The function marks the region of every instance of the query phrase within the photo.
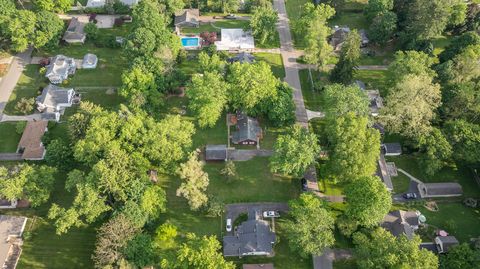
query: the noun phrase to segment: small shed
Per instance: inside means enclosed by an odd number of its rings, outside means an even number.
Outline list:
[[[398,156],[402,154],[402,148],[400,143],[386,143],[382,144],[382,151],[385,156]]]
[[[85,55],[83,59],[82,66],[83,69],[95,69],[97,66],[98,59],[96,55],[94,54],[89,53]]]
[[[18,145],[17,152],[22,154],[22,159],[27,160],[43,160],[46,152],[46,150],[42,142],[42,138],[46,131],[47,131],[48,121],[29,121],[26,126]]]
[[[205,152],[205,160],[208,161],[226,161],[228,156],[227,153],[227,145],[206,145]]]
[[[439,236],[435,237],[435,245],[436,243],[438,253],[446,253],[453,247],[459,244],[459,241],[453,236]]]
[[[185,9],[178,12],[175,15],[174,25],[177,27],[199,27],[200,23],[199,19],[200,15],[199,9]]]
[[[86,39],[86,34],[84,33],[84,29],[85,23],[80,21],[78,17],[73,17],[70,22],[66,31],[63,37],[63,40],[68,43],[84,43]]]
[[[445,197],[454,197],[463,195],[463,190],[461,185],[457,183],[451,182],[446,182],[444,183],[420,183],[417,185],[421,198]]]

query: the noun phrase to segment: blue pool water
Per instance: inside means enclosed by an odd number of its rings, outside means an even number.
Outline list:
[[[199,45],[199,38],[197,37],[183,37],[185,38],[181,38],[182,46],[185,47],[198,47]]]

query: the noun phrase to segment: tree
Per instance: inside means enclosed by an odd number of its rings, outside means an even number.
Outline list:
[[[56,166],[62,169],[70,168],[69,167],[73,161],[73,157],[71,149],[63,140],[58,139],[54,139],[47,145],[46,149],[45,160],[47,164],[52,166]]]
[[[223,12],[225,14],[232,13],[236,13],[240,7],[240,2],[235,0],[215,0],[210,2],[212,4],[212,8],[215,10]]]
[[[273,97],[276,95],[278,81],[273,74],[270,67],[267,63],[261,61],[253,64],[242,64],[237,62],[231,65],[230,66],[230,72],[227,77],[227,81],[230,85],[228,95],[229,93],[229,102],[233,109],[244,109],[248,112],[253,109],[256,105]]]
[[[432,82],[431,78],[425,75],[407,75],[392,89],[385,99],[386,106],[381,111],[381,120],[389,131],[413,138],[417,138],[430,132],[431,122],[434,118],[436,109],[440,106],[441,99],[440,86]]]
[[[333,245],[335,240],[333,235],[334,223],[334,219],[330,212],[326,209],[325,203],[313,194],[309,193],[302,193],[298,199],[290,201],[289,204],[290,209],[289,213],[293,220],[287,220],[285,223],[286,236],[289,241],[289,245],[292,250],[299,252],[302,257],[307,257],[311,255],[319,256],[323,253],[324,249]]]
[[[259,104],[258,110],[267,117],[270,123],[274,126],[289,126],[295,122],[295,105],[293,101],[293,91],[288,84],[284,83],[279,83],[277,90],[277,94],[271,98],[270,98]]]
[[[419,247],[421,240],[419,236],[415,235],[413,239],[409,240],[406,236],[395,237],[389,232],[382,228],[378,228],[372,231],[370,235],[358,232],[353,235],[353,239],[355,246],[355,251],[357,264],[360,269],[375,268],[391,268],[434,269],[438,268],[438,258],[433,252]]]
[[[42,12],[37,13],[36,29],[35,34],[35,39],[33,42],[34,48],[40,48],[46,46],[52,47],[58,45],[59,40],[63,32],[64,28],[64,24],[62,20],[54,13],[45,11],[40,11]]]
[[[195,114],[200,127],[213,127],[221,116],[227,103],[227,85],[220,74],[215,72],[206,72],[202,75],[194,75],[191,82],[187,87],[186,95],[189,99],[189,107]]]
[[[420,138],[419,144],[422,155],[420,159],[421,164],[425,169],[426,174],[433,176],[437,172],[444,167],[447,161],[451,158],[452,152],[452,147],[447,140],[443,133],[437,128],[432,128],[431,132],[426,136]]]
[[[220,173],[226,177],[228,179],[230,179],[232,177],[236,177],[237,174],[236,167],[233,161],[230,160],[225,163],[225,167],[222,169]]]
[[[84,27],[84,31],[87,37],[87,39],[91,40],[95,40],[97,39],[99,34],[99,30],[96,24],[91,22],[88,22]]]
[[[144,233],[140,233],[128,242],[127,245],[123,251],[125,258],[139,268],[143,268],[154,263],[154,254],[152,246],[152,239],[149,235]]]
[[[470,31],[472,32],[466,32],[459,36],[455,36],[452,40],[451,43],[446,46],[444,51],[442,51],[439,55],[439,59],[441,63],[445,62],[454,58],[457,54],[461,53],[464,49],[472,45],[480,45],[480,36],[475,32]]]
[[[26,50],[32,43],[35,38],[36,14],[31,11],[27,10],[19,10],[14,13],[12,17],[9,19],[7,27],[7,33],[10,38],[11,42],[11,47],[13,50],[18,52]]]
[[[124,257],[123,250],[127,245],[128,243],[139,231],[123,214],[119,214],[102,225],[97,232],[97,239],[93,256],[92,257],[96,268],[104,268],[107,266],[115,266]]]
[[[440,269],[453,269],[474,268],[478,268],[480,263],[480,251],[472,249],[466,242],[462,244],[458,245],[451,248],[449,250],[445,255],[440,255]]]
[[[390,40],[397,30],[397,15],[392,12],[388,11],[374,18],[369,28],[368,35],[369,33],[369,39],[374,43],[381,45],[385,44]]]
[[[392,204],[392,201],[390,193],[385,186],[381,179],[375,176],[367,176],[365,177],[357,178],[346,186],[344,190],[347,202],[347,207],[345,214],[348,218],[356,221],[360,226],[373,227],[379,224],[389,211]]]
[[[154,32],[147,28],[139,27],[128,36],[124,47],[126,52],[129,57],[133,58],[141,56],[152,56],[157,47],[157,43],[156,37]]]
[[[404,79],[405,76],[410,75],[424,75],[432,78],[436,75],[434,71],[430,68],[436,61],[436,59],[422,52],[414,51],[406,51],[404,52],[400,51],[395,53],[395,60],[389,65],[388,69],[388,73],[391,84],[393,86]]]
[[[449,9],[451,0],[433,0],[431,1],[415,0],[410,2],[409,6],[407,7],[408,11],[406,13],[406,19],[403,23],[405,24],[405,28],[404,32],[406,41],[409,42],[416,40],[428,40],[442,34],[448,23],[450,16]]]
[[[231,262],[227,262],[219,251],[221,247],[220,243],[215,236],[207,236],[199,237],[192,233],[187,233],[186,238],[186,242],[181,245],[177,252],[177,256],[175,261],[162,260],[162,268],[185,268],[208,269],[212,268],[221,269],[234,269],[235,265]]]
[[[324,128],[330,143],[329,152],[329,156],[324,168],[327,176],[336,181],[348,182],[360,177],[364,177],[372,175],[376,171],[377,161],[379,157],[380,139],[380,135],[378,131],[372,128],[368,128],[368,118],[354,115],[353,113],[349,113],[344,116],[327,121],[327,126]]]
[[[339,84],[332,84],[325,87],[322,94],[322,97],[324,101],[324,111],[327,118],[335,118],[343,116],[351,112],[358,116],[362,116],[367,117],[370,113],[369,105],[369,101],[367,95],[359,87],[354,85],[350,86],[346,86]]]
[[[443,84],[458,84],[476,80],[480,77],[480,65],[477,63],[480,59],[480,45],[471,45],[466,48],[458,54],[453,57],[453,59],[447,61],[437,67],[439,78]]]
[[[371,21],[376,17],[381,16],[390,11],[393,9],[393,0],[370,0],[364,9],[364,12],[368,20]]]
[[[148,94],[148,92],[155,91],[157,87],[154,74],[146,70],[140,66],[133,66],[128,70],[123,72],[122,77],[122,86],[119,91],[119,94],[124,97],[131,101],[131,105],[135,106],[133,100],[140,95],[144,96]]]
[[[157,185],[149,185],[145,190],[141,198],[141,203],[140,201],[141,209],[146,213],[147,213],[150,219],[154,219],[158,218],[161,213],[166,211],[166,204],[167,200],[165,191],[161,187]]]
[[[35,0],[34,2],[36,9],[43,11],[53,12],[58,13],[64,13],[70,10],[71,6],[74,4],[72,0]]]
[[[480,163],[480,125],[471,123],[461,119],[459,120],[446,121],[444,129],[445,134],[453,149],[453,155],[454,159],[460,161],[472,164]]]
[[[9,17],[14,14],[16,10],[15,3],[11,0],[0,0],[0,17],[4,16]]]
[[[331,6],[324,4],[320,4],[316,6],[312,3],[308,3],[304,5],[303,12],[300,17],[300,18],[294,26],[295,31],[298,36],[304,36],[306,45],[304,57],[307,63],[318,65],[319,69],[324,67],[329,61],[332,55],[333,49],[327,40],[331,33],[331,29],[327,26],[327,20],[335,15],[335,11]]]
[[[27,114],[31,113],[34,108],[35,100],[34,98],[28,98],[22,97],[15,106],[15,109],[23,114]]]
[[[203,52],[200,52],[198,56],[198,60],[200,65],[200,69],[201,69],[203,73],[209,72],[213,73],[214,72],[223,73],[225,68],[226,62],[221,59],[218,54],[214,54],[210,56],[206,53],[202,51]]]
[[[178,234],[177,227],[169,222],[166,222],[156,228],[153,244],[155,248],[162,249],[172,247],[174,243],[174,241]]]
[[[274,153],[270,160],[270,168],[273,173],[278,173],[286,175],[298,176],[302,176],[308,167],[313,164],[320,151],[320,147],[317,142],[317,138],[314,133],[310,133],[305,129],[297,125],[293,126],[287,134],[279,136],[274,146]]]
[[[354,72],[358,66],[361,53],[360,47],[361,45],[361,38],[356,30],[351,30],[353,31],[349,32],[342,46],[338,63],[335,66],[330,75],[330,80],[334,82],[342,83],[347,84],[351,83],[353,79]]]
[[[209,184],[209,179],[207,173],[203,171],[203,163],[198,160],[198,151],[191,152],[191,154],[187,162],[179,165],[180,167],[177,172],[180,178],[184,180],[179,187],[176,192],[176,196],[182,196],[187,199],[191,210],[197,210],[208,202],[208,198],[205,193],[206,190]]]
[[[271,42],[275,39],[277,35],[276,24],[278,20],[278,16],[276,11],[270,6],[268,7],[259,7],[254,9],[252,16],[250,20],[250,26],[253,31],[253,36],[257,39],[260,44],[266,44],[266,42]]]
[[[462,83],[444,86],[442,90],[443,95],[442,98],[443,104],[441,108],[444,113],[448,119],[464,119],[471,122],[475,123],[479,123],[480,109],[480,84],[473,82],[465,82],[467,83]]]

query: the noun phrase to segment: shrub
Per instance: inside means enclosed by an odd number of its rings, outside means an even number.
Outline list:
[[[31,113],[34,107],[35,99],[33,98],[21,98],[19,102],[15,105],[15,109],[20,112],[24,114],[26,114]]]
[[[215,32],[202,32],[200,35],[200,36],[203,40],[203,45],[205,46],[209,46],[213,44],[217,39],[217,33]]]
[[[99,30],[95,23],[90,22],[86,24],[84,28],[84,32],[86,33],[87,39],[94,40],[96,40],[97,39],[99,35]]]
[[[476,199],[472,198],[466,198],[463,202],[464,205],[468,207],[475,208],[478,206],[478,201]]]
[[[124,24],[124,20],[120,18],[116,18],[114,22],[114,26],[117,27],[119,27],[123,25]]]
[[[213,197],[209,197],[208,204],[206,210],[206,215],[209,217],[217,217],[221,216],[224,211],[224,203],[218,200],[217,198]]]
[[[113,4],[113,9],[116,15],[117,14],[128,14],[130,12],[130,8],[129,6],[125,4],[120,1],[116,0]]]
[[[39,73],[42,75],[44,75],[45,74],[47,70],[46,67],[42,67],[39,69]]]
[[[66,79],[62,81],[62,85],[67,85],[71,82],[67,79]]]

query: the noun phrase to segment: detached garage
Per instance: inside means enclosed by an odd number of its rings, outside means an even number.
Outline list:
[[[463,195],[463,190],[461,185],[457,183],[421,183],[417,185],[421,197],[424,198],[447,197],[454,197]]]

